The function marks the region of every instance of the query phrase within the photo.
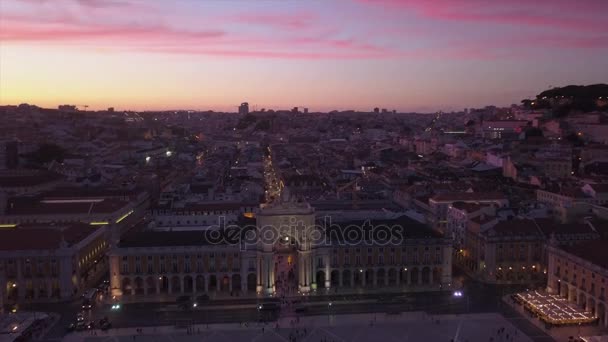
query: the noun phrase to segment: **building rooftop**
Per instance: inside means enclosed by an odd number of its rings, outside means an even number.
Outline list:
[[[140,247],[168,247],[187,246],[218,245],[223,245],[226,243],[214,243],[209,240],[207,234],[201,231],[138,231],[129,233],[120,240],[119,247],[123,248]]]
[[[500,221],[485,233],[490,236],[527,236],[542,237],[543,235],[541,231],[535,221],[530,219],[518,219],[514,220]]]
[[[608,183],[602,183],[600,184],[590,184],[590,186],[595,192],[600,193],[608,193]]]
[[[356,243],[361,242],[361,238],[357,240],[356,234],[351,234],[347,231],[355,229],[359,231],[364,231],[368,230],[372,231],[381,227],[387,227],[390,229],[400,229],[404,240],[411,239],[422,239],[426,238],[435,239],[443,238],[443,234],[437,231],[432,229],[428,226],[412,219],[404,215],[394,219],[372,220],[363,220],[333,223],[329,227],[325,226],[325,234],[332,243],[339,243],[345,241],[348,243]],[[336,235],[331,232],[344,232],[344,235]],[[354,241],[351,237],[355,237]]]
[[[444,193],[438,194],[434,196],[429,200],[439,202],[443,201],[447,202],[452,201],[471,201],[494,200],[506,200],[507,198],[504,194],[497,192],[488,192],[490,193],[482,192],[459,192],[455,193]]]
[[[48,225],[39,224],[25,225],[20,225],[15,228],[0,230],[0,251],[39,250],[56,250],[65,242],[65,247],[69,247],[83,240],[101,227],[82,223],[71,223],[63,225]]]
[[[52,172],[44,171],[39,171],[33,172],[29,171],[25,172],[11,173],[4,173],[0,174],[0,187],[7,188],[27,187],[39,185],[58,181],[62,179],[60,175]]]
[[[83,201],[61,201],[48,200],[38,197],[17,197],[12,198],[7,201],[6,215],[50,215],[73,214],[111,214],[126,206],[130,202],[116,199],[101,199],[93,201],[88,201],[83,199]]]
[[[561,249],[573,255],[592,263],[605,269],[608,269],[608,240],[595,240],[591,241],[585,242],[579,244],[562,246]]]
[[[571,235],[594,234],[598,234],[589,224],[585,223],[573,223],[561,224],[556,222],[551,219],[540,219],[534,219],[543,234],[548,237],[553,234],[558,235],[564,235],[566,234]]]
[[[483,204],[467,202],[454,202],[452,205],[454,208],[468,213],[472,213],[478,211],[483,208],[490,206],[487,204]]]

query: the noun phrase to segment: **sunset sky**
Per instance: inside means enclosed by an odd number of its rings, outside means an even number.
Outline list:
[[[460,110],[464,108],[516,103],[551,86],[608,82],[608,0],[601,0],[296,0],[0,0],[0,105],[26,103],[55,108],[59,104],[89,105],[89,110],[110,107],[139,110],[160,109],[234,110],[243,100],[260,108],[308,107],[312,110],[352,109],[367,110],[377,107],[410,111]]]

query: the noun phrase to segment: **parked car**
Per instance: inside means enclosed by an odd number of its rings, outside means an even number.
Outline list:
[[[91,310],[93,305],[93,302],[91,300],[87,299],[83,299],[83,301],[81,307],[84,310]]]

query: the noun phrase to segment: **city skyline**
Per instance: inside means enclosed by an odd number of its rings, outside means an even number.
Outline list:
[[[608,62],[604,56],[608,46],[608,24],[602,17],[608,3],[594,0],[491,3],[480,1],[343,0],[328,2],[252,2],[232,1],[228,2],[93,0],[53,1],[11,0],[0,3],[0,105],[25,102],[52,108],[64,103],[87,107],[91,110],[108,108],[143,110],[183,109],[233,111],[243,100],[258,108],[288,109],[297,106],[319,111],[354,109],[364,111],[377,107],[406,112],[412,111],[427,112],[516,103],[552,86],[603,83],[608,79]]]

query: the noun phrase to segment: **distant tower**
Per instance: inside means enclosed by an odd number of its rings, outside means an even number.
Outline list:
[[[303,110],[304,114],[308,114],[308,108],[304,108]]]
[[[249,106],[248,102],[243,102],[239,107],[239,114],[248,114],[249,112]]]
[[[373,111],[373,112],[377,114],[378,112],[379,114],[380,110],[378,107],[375,107]]]

